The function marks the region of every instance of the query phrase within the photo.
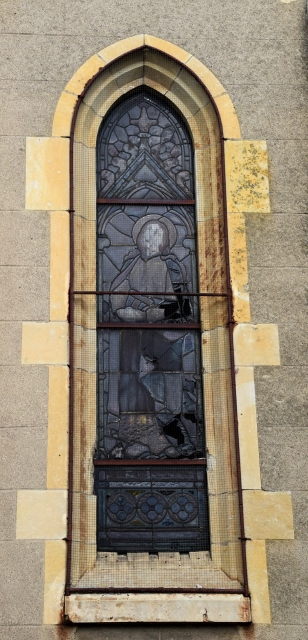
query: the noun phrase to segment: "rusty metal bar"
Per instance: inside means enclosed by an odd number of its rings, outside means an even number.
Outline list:
[[[94,459],[93,463],[95,467],[96,466],[138,466],[151,466],[166,465],[170,466],[187,465],[199,465],[206,466],[207,462],[205,458],[199,459],[157,459]]]
[[[234,321],[232,289],[230,267],[229,248],[228,229],[227,206],[226,184],[224,144],[222,125],[216,105],[213,102],[220,128],[221,140],[222,193],[223,199],[224,231],[225,254],[228,296],[227,300],[228,310],[228,323],[229,341],[230,359],[231,379],[233,407],[235,448],[237,476],[239,514],[241,537],[240,537],[242,553],[243,571],[244,583],[243,587],[245,597],[249,596],[245,534],[242,485],[240,459],[239,434],[236,390],[234,348],[233,331],[235,323]]]
[[[169,323],[135,323],[121,322],[123,323],[115,322],[103,322],[101,323],[97,323],[96,327],[99,329],[101,328],[122,329],[154,329],[175,330],[196,329],[200,329],[202,324],[196,323],[184,323],[184,322],[176,324]]]
[[[137,205],[141,205],[146,206],[157,205],[161,206],[168,205],[180,206],[189,205],[195,205],[196,201],[194,200],[176,200],[171,199],[153,200],[137,199],[115,198],[97,198],[97,204],[116,204]]]
[[[70,593],[143,593],[193,593],[226,594],[234,594],[243,595],[243,590],[237,589],[225,589],[203,588],[163,588],[165,587],[157,588],[137,588],[131,587],[127,588],[120,587],[98,588],[78,588],[70,587]],[[142,562],[139,563],[142,567]]]
[[[68,509],[67,544],[66,578],[65,583],[65,595],[69,595],[70,591],[72,552],[72,522],[73,500],[73,464],[74,460],[73,451],[74,427],[74,297],[73,293],[74,287],[74,182],[73,159],[73,154],[74,132],[78,110],[81,100],[80,96],[76,103],[71,124],[69,154],[69,174],[70,178],[69,191],[69,207],[70,220],[69,224],[70,242],[70,277],[69,300],[69,311],[68,315],[69,325],[69,451],[68,474]]]
[[[187,292],[179,292],[175,291],[169,292],[162,292],[156,291],[152,292],[128,291],[84,291],[79,290],[70,292],[74,295],[127,295],[164,296],[168,296],[201,297],[227,297],[229,293],[211,293],[203,292],[199,293],[195,292],[191,293]]]

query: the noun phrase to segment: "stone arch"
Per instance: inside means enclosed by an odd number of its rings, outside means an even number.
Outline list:
[[[221,122],[223,138],[228,139],[241,139],[241,135],[239,123],[233,104],[227,92],[219,81],[209,69],[192,55],[176,45],[157,37],[146,34],[141,34],[120,41],[100,51],[85,62],[72,77],[61,94],[54,116],[52,132],[52,136],[69,136],[75,106],[78,97],[82,95],[93,80],[102,70],[108,68],[110,64],[120,59],[125,55],[140,51],[145,47],[147,47],[164,54],[188,69],[198,80],[210,97],[217,110]],[[166,89],[172,78],[171,74],[167,74],[164,81]],[[153,83],[155,83],[155,68],[153,68]],[[126,80],[130,81],[129,75]]]

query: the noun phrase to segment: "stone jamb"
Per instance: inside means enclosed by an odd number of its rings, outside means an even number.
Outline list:
[[[246,324],[250,321],[249,309],[246,241],[242,214],[256,211],[269,212],[266,143],[262,141],[241,141],[239,125],[232,102],[220,83],[206,67],[192,56],[175,45],[155,37],[139,35],[117,43],[95,55],[83,65],[68,84],[61,96],[56,110],[51,138],[27,139],[27,208],[32,210],[67,211],[69,194],[67,140],[70,134],[70,126],[77,98],[93,75],[113,60],[126,53],[130,53],[145,44],[171,56],[194,73],[210,94],[221,119],[225,141],[225,170],[227,186],[228,224],[230,243],[230,262],[236,322],[246,323],[240,333],[248,331],[253,336],[256,332]],[[258,340],[245,359],[241,348],[235,345],[235,356],[240,358],[236,388],[239,414],[239,429],[243,490],[249,492],[254,491],[254,517],[256,521],[258,495],[262,503],[260,519],[275,514],[276,505],[281,503],[280,493],[271,494],[267,505],[266,493],[261,491],[259,468],[256,417],[253,376],[253,365],[268,364],[267,351],[269,347],[275,361],[269,364],[279,364],[277,330],[274,324],[267,332],[257,325],[263,334],[263,340]],[[67,362],[63,355],[63,345],[67,308],[63,303],[67,294],[67,280],[58,278],[58,284],[53,291],[53,298],[61,299],[60,310],[56,312],[57,317],[51,316],[50,331],[44,323],[23,323],[23,363],[52,365],[50,369],[61,369]],[[251,597],[253,622],[270,623],[270,614],[264,538],[293,536],[290,500],[282,507],[288,530],[278,531],[269,527],[254,532],[249,517],[247,501],[244,496],[244,514],[248,529],[255,538],[247,544],[248,556],[248,574]],[[17,529],[19,537],[46,538],[46,558],[50,557],[49,540],[58,536],[51,524],[33,532],[24,522],[33,519],[33,505],[39,492],[19,492],[19,515],[22,511],[23,528],[17,514]],[[50,563],[46,559],[45,572],[45,593],[45,618],[49,624],[60,622],[63,593],[58,589],[62,578],[51,576]],[[67,259],[68,231],[64,232],[63,248],[59,250],[54,233],[51,248],[51,257],[62,254],[63,264]],[[55,391],[58,385],[50,384],[49,407],[58,402]],[[64,555],[62,545],[59,554],[59,576],[63,571]],[[30,510],[27,505],[24,494],[33,494]],[[251,452],[255,452],[253,470],[249,472],[251,461]],[[152,70],[152,86],[157,89],[154,70]],[[58,588],[52,589],[51,583],[57,584]],[[164,621],[168,621],[168,614],[166,610]],[[67,464],[63,457],[63,471]],[[37,346],[38,335],[40,342],[39,350]],[[278,503],[272,498],[277,495]]]

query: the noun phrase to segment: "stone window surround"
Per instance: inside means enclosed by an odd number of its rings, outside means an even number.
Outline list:
[[[139,35],[110,46],[88,60],[73,77],[60,97],[54,120],[52,138],[27,138],[27,181],[26,208],[32,210],[49,210],[51,219],[51,256],[50,323],[23,323],[22,364],[49,364],[49,392],[47,482],[46,491],[20,491],[18,495],[17,538],[45,539],[45,581],[44,624],[55,624],[61,621],[65,564],[65,543],[66,523],[68,391],[67,382],[67,295],[69,275],[69,141],[71,120],[77,98],[89,80],[105,66],[122,55],[139,49],[145,45],[168,55],[195,74],[211,96],[221,118],[224,142],[230,262],[236,326],[234,334],[237,398],[245,528],[247,543],[247,561],[253,623],[270,623],[270,613],[266,561],[265,539],[293,538],[291,501],[289,493],[268,493],[261,490],[259,466],[253,371],[255,365],[279,365],[278,331],[276,325],[251,325],[250,320],[244,214],[255,212],[269,213],[266,142],[262,141],[242,141],[234,108],[228,95],[210,71],[192,56],[178,47],[155,37]],[[243,621],[238,596],[209,594],[187,594],[151,595],[131,594],[126,598],[120,597],[124,619],[152,621],[178,621]],[[67,597],[66,610],[73,622],[110,621],[115,596],[87,595]],[[88,146],[95,144],[98,123],[82,128],[88,132]],[[157,90],[158,69],[154,69],[152,79]],[[174,80],[166,72],[165,83]],[[197,168],[197,181],[202,178]],[[113,621],[120,621],[119,617],[113,616]]]

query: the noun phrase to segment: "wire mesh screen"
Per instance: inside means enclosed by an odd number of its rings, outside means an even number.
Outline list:
[[[193,148],[188,128],[175,108],[155,91],[143,87],[129,93],[106,116],[99,131],[96,155],[78,140],[74,146],[75,195],[73,221],[74,253],[74,291],[72,295],[72,320],[71,397],[72,403],[70,553],[69,590],[221,590],[241,592],[243,579],[229,343],[228,338],[228,311],[223,252],[223,222],[217,210],[214,221],[206,221],[198,235],[196,221]],[[213,256],[221,262],[211,276]],[[97,196],[92,184],[96,162]]]

